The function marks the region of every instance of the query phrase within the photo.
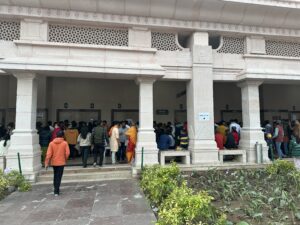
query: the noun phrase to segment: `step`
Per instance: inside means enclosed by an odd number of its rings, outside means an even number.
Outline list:
[[[131,170],[131,166],[126,164],[127,165],[115,165],[117,166],[110,165],[106,165],[100,168],[90,166],[86,168],[82,168],[82,166],[69,166],[65,167],[64,172],[64,174],[75,173],[92,173],[102,171],[100,172],[117,171],[122,171],[126,170],[129,171]],[[53,174],[53,168],[51,167],[49,167],[47,171],[44,169],[41,171],[40,172],[41,175],[49,174]]]
[[[88,172],[68,173],[64,173],[62,180],[62,183],[80,182],[89,181],[95,181],[112,180],[127,179],[131,179],[132,175],[131,170],[126,170],[106,171],[99,171],[99,169],[98,168],[98,172],[91,172],[93,173]],[[37,180],[37,184],[41,184],[52,183],[53,181],[53,175],[52,173],[50,174],[45,174],[38,176]]]

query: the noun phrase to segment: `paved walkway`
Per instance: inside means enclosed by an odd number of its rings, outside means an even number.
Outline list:
[[[129,225],[147,225],[154,224],[155,218],[148,203],[139,188],[136,180],[122,180],[67,184],[62,185],[61,190],[61,196],[55,197],[52,192],[52,185],[40,185],[34,186],[32,191],[25,193],[15,192],[0,202],[0,224],[15,225],[68,225]]]

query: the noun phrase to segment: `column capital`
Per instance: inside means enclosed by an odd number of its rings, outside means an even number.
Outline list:
[[[129,47],[136,47],[151,48],[151,31],[146,27],[130,27],[128,33],[128,41]]]
[[[26,18],[22,20],[21,20],[20,39],[21,40],[40,41],[47,41],[48,39],[48,22],[40,19],[30,18]]]
[[[153,84],[156,80],[155,78],[151,77],[137,77],[135,80],[136,84],[140,84],[144,83]]]
[[[261,85],[263,82],[262,80],[245,80],[240,82],[239,83],[238,81],[237,86],[241,88],[248,86],[257,86],[257,87]]]
[[[246,38],[246,43],[247,49],[246,47],[247,53],[248,54],[258,54],[262,55],[266,54],[265,42],[265,38],[262,36],[249,36],[247,37]]]
[[[25,70],[21,71],[11,71],[11,72],[15,78],[16,77],[18,79],[34,79],[36,78],[36,74],[34,72],[28,71],[24,71]]]
[[[194,32],[192,35],[190,42],[190,47],[197,46],[209,46],[209,34],[206,32]]]

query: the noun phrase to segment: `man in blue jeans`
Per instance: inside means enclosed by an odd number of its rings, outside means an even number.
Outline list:
[[[117,160],[120,161],[125,161],[126,155],[126,148],[127,140],[126,133],[129,128],[129,127],[126,123],[126,121],[122,121],[121,125],[119,129],[119,134],[120,146],[117,153]]]
[[[279,158],[282,159],[284,157],[286,157],[286,155],[284,155],[281,149],[281,146],[283,142],[284,136],[284,131],[280,120],[278,120],[278,122],[277,120],[275,124],[276,126],[274,132],[273,138],[275,142],[275,147]]]

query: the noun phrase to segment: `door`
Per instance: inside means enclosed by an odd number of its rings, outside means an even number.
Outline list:
[[[221,119],[227,122],[228,122],[232,119],[236,119],[240,122],[242,122],[242,111],[240,110],[222,110],[221,113]]]
[[[140,121],[139,120],[139,110],[135,109],[112,109],[111,112],[111,121],[117,121],[130,120],[134,122]]]
[[[83,121],[88,122],[92,120],[96,120],[100,121],[101,119],[101,110],[97,110],[81,109],[57,109],[57,121],[62,121],[66,120],[73,121],[73,120],[77,122]]]

